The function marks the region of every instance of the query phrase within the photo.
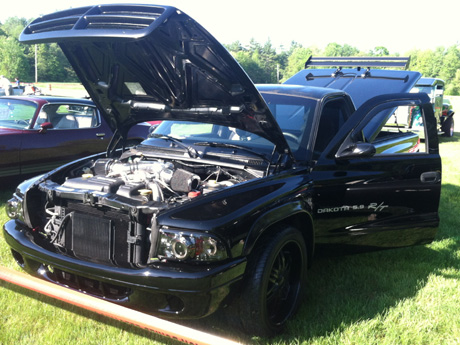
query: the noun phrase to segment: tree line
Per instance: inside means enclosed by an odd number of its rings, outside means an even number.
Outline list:
[[[37,74],[40,82],[48,81],[59,82],[79,82],[76,74],[58,45],[54,43],[50,44],[29,45],[20,43],[18,39],[21,32],[28,22],[25,18],[12,17],[7,19],[4,23],[0,23],[0,74],[12,80],[17,77],[20,81],[31,83],[35,82],[35,61],[37,61]]]
[[[296,42],[291,42],[289,47],[274,47],[269,40],[262,44],[252,39],[247,46],[238,41],[225,45],[255,83],[280,83],[304,68],[305,61],[311,56],[329,56],[334,57],[345,56],[400,56],[399,52],[391,53],[386,47],[378,46],[369,51],[364,51],[347,44],[329,43],[322,49],[315,46],[306,47]],[[18,40],[19,35],[28,22],[25,18],[12,17],[0,24],[0,74],[12,79],[17,78],[22,81],[34,83],[36,74],[40,82],[78,82],[78,78],[64,55],[57,44],[53,43],[49,44],[29,45],[22,44]],[[442,78],[446,83],[446,95],[460,95],[460,46],[456,44],[449,47],[440,47],[424,50],[415,49],[404,53],[404,56],[410,56],[411,60],[409,70],[418,71],[425,77]]]

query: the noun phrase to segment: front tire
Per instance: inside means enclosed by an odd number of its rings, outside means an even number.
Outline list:
[[[281,332],[284,328],[287,321],[296,311],[300,303],[305,284],[307,264],[307,249],[302,235],[297,229],[290,226],[279,226],[268,236],[259,241],[249,259],[244,284],[244,290],[239,299],[238,308],[241,324],[248,334],[264,337],[271,337]]]

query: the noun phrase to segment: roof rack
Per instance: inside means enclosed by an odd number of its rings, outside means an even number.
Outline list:
[[[408,69],[410,62],[410,57],[316,57],[310,56],[305,64],[305,69],[312,66],[326,66],[342,68],[343,67],[355,67],[359,69],[363,68],[378,67],[399,68]]]

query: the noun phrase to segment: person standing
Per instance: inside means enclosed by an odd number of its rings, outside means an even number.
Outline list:
[[[5,95],[8,96],[13,94],[13,88],[10,82],[7,78],[2,75],[1,77],[0,75],[0,87],[4,89]]]

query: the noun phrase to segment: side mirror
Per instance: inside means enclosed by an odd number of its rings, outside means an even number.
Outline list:
[[[50,122],[45,122],[40,125],[40,127],[41,127],[39,131],[39,133],[47,133],[45,132],[49,129],[52,129],[53,128],[53,124]]]
[[[360,142],[349,145],[336,154],[336,158],[339,159],[344,159],[364,157],[371,157],[375,155],[376,151],[376,149],[374,145],[369,143]]]

